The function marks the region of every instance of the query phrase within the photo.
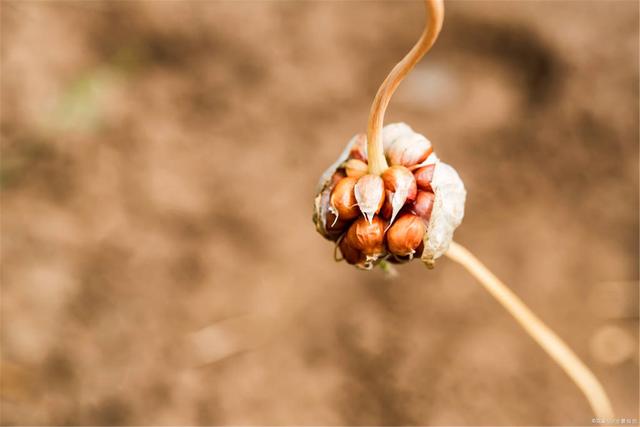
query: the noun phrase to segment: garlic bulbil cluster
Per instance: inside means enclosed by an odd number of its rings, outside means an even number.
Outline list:
[[[362,269],[369,269],[382,262],[403,263],[419,257],[429,268],[434,266],[435,260],[446,252],[452,240],[454,231],[463,220],[466,191],[460,177],[454,169],[438,159],[429,140],[402,122],[385,126],[381,132],[385,158],[390,165],[380,176],[369,173],[366,136],[362,133],[354,136],[338,159],[322,175],[318,185],[313,218],[318,232],[327,239],[335,242],[340,258]]]

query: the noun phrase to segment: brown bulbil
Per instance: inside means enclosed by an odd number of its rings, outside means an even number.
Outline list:
[[[335,215],[341,220],[348,220],[356,218],[360,214],[354,192],[354,188],[357,182],[357,179],[353,177],[346,177],[338,181],[331,193],[330,200],[330,208]]]
[[[364,263],[366,260],[366,258],[362,252],[352,246],[348,241],[345,236],[339,243],[339,248],[343,258],[348,263],[354,265]]]
[[[327,212],[325,225],[326,237],[330,240],[335,241],[345,232],[348,225],[349,225],[349,221],[338,219],[335,214],[331,212]]]
[[[347,244],[363,253],[368,258],[376,258],[384,253],[384,239],[386,222],[378,216],[374,216],[370,224],[364,217],[357,218],[350,227],[344,239]]]
[[[389,229],[386,235],[387,242],[387,246],[390,252],[396,255],[401,256],[413,255],[422,242],[427,227],[422,219],[415,215],[410,213],[406,213],[399,216],[393,225]]]
[[[435,164],[431,164],[426,166],[421,167],[414,172],[414,174],[417,186],[418,189],[426,191],[433,191],[431,186],[431,182],[433,177],[433,175],[435,168]]]
[[[411,201],[415,199],[417,191],[416,181],[413,175],[409,169],[400,165],[396,165],[388,168],[381,176],[383,180],[385,189],[393,193],[394,193],[402,189],[406,191],[406,200]]]
[[[352,177],[358,178],[368,173],[368,165],[364,161],[357,159],[349,159],[344,165],[345,170],[347,176]]]
[[[418,193],[412,209],[415,213],[417,215],[425,221],[428,222],[430,219],[432,211],[435,198],[435,194],[429,191],[418,191]]]

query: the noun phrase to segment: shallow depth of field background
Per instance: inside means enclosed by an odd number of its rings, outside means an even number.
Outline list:
[[[317,235],[310,218],[316,180],[354,133],[364,130],[370,103],[381,80],[417,39],[424,21],[422,2],[237,2],[44,2],[4,0],[1,4],[2,187],[1,278],[1,423],[6,424],[139,424],[510,425],[591,424],[592,412],[578,389],[487,293],[458,266],[443,258],[432,272],[417,263],[399,268],[400,276],[390,281],[380,272],[362,272],[332,259],[333,245]],[[468,187],[467,215],[456,235],[523,298],[595,371],[612,399],[617,418],[638,418],[638,5],[635,1],[501,2],[449,1],[441,40],[394,96],[386,122],[404,121],[431,139],[440,157],[457,168]]]

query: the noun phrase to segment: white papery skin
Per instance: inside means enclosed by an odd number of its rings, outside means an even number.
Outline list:
[[[466,191],[463,183],[455,169],[443,162],[437,160],[431,184],[435,197],[433,209],[423,241],[424,247],[421,259],[430,268],[434,267],[435,260],[445,253],[453,239],[453,233],[460,224],[464,216],[464,208],[466,197]]]
[[[434,152],[424,161],[411,169],[435,163],[435,166],[431,186],[435,195],[434,204],[432,212],[423,241],[424,247],[421,259],[430,269],[435,265],[435,260],[445,253],[453,239],[454,231],[460,224],[464,216],[464,208],[466,197],[466,190],[462,181],[453,167],[439,160]],[[330,166],[322,175],[318,185],[314,218],[317,225],[325,216],[323,209],[323,190],[328,198],[327,186],[335,172],[348,157],[350,149],[359,136],[354,136],[349,142],[337,161]],[[415,132],[405,123],[395,123],[384,126],[382,133],[383,145],[386,149],[399,140],[409,140],[426,139],[425,137]]]
[[[397,139],[403,137],[410,136],[416,133],[405,123],[400,122],[398,123],[389,124],[383,127],[382,134],[383,146],[385,154],[391,144]]]

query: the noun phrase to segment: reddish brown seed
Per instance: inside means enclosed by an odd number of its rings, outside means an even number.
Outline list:
[[[331,192],[330,201],[330,207],[340,220],[349,220],[358,217],[360,213],[358,207],[354,192],[354,188],[357,182],[357,179],[353,177],[345,177],[339,181]]]
[[[406,213],[399,216],[394,223],[389,229],[386,234],[387,244],[389,251],[398,256],[405,256],[414,254],[416,249],[422,243],[424,235],[426,231],[426,225],[420,218],[410,213]]]
[[[427,191],[418,191],[418,193],[412,209],[415,213],[417,215],[425,221],[428,222],[430,218],[432,211],[435,198],[435,194],[431,192]]]
[[[430,164],[417,169],[414,173],[415,178],[418,189],[426,191],[433,191],[431,185],[432,180],[435,167],[435,164]]]
[[[347,176],[358,178],[368,173],[368,165],[364,161],[357,159],[349,159],[344,165]]]
[[[357,218],[350,227],[345,238],[347,244],[358,250],[368,257],[376,257],[384,254],[384,239],[386,222],[378,216],[374,216],[370,224],[364,217]]]
[[[346,230],[349,224],[349,221],[338,219],[333,212],[327,212],[325,225],[326,235],[327,238],[335,242]]]
[[[403,166],[397,165],[389,167],[387,170],[385,170],[381,176],[383,180],[385,188],[393,193],[403,190],[407,192],[406,199],[410,201],[415,199],[417,191],[416,181],[410,170]]]
[[[354,265],[357,264],[362,263],[367,259],[359,250],[355,248],[350,244],[346,238],[343,238],[339,244],[339,248],[343,258],[350,264]]]

